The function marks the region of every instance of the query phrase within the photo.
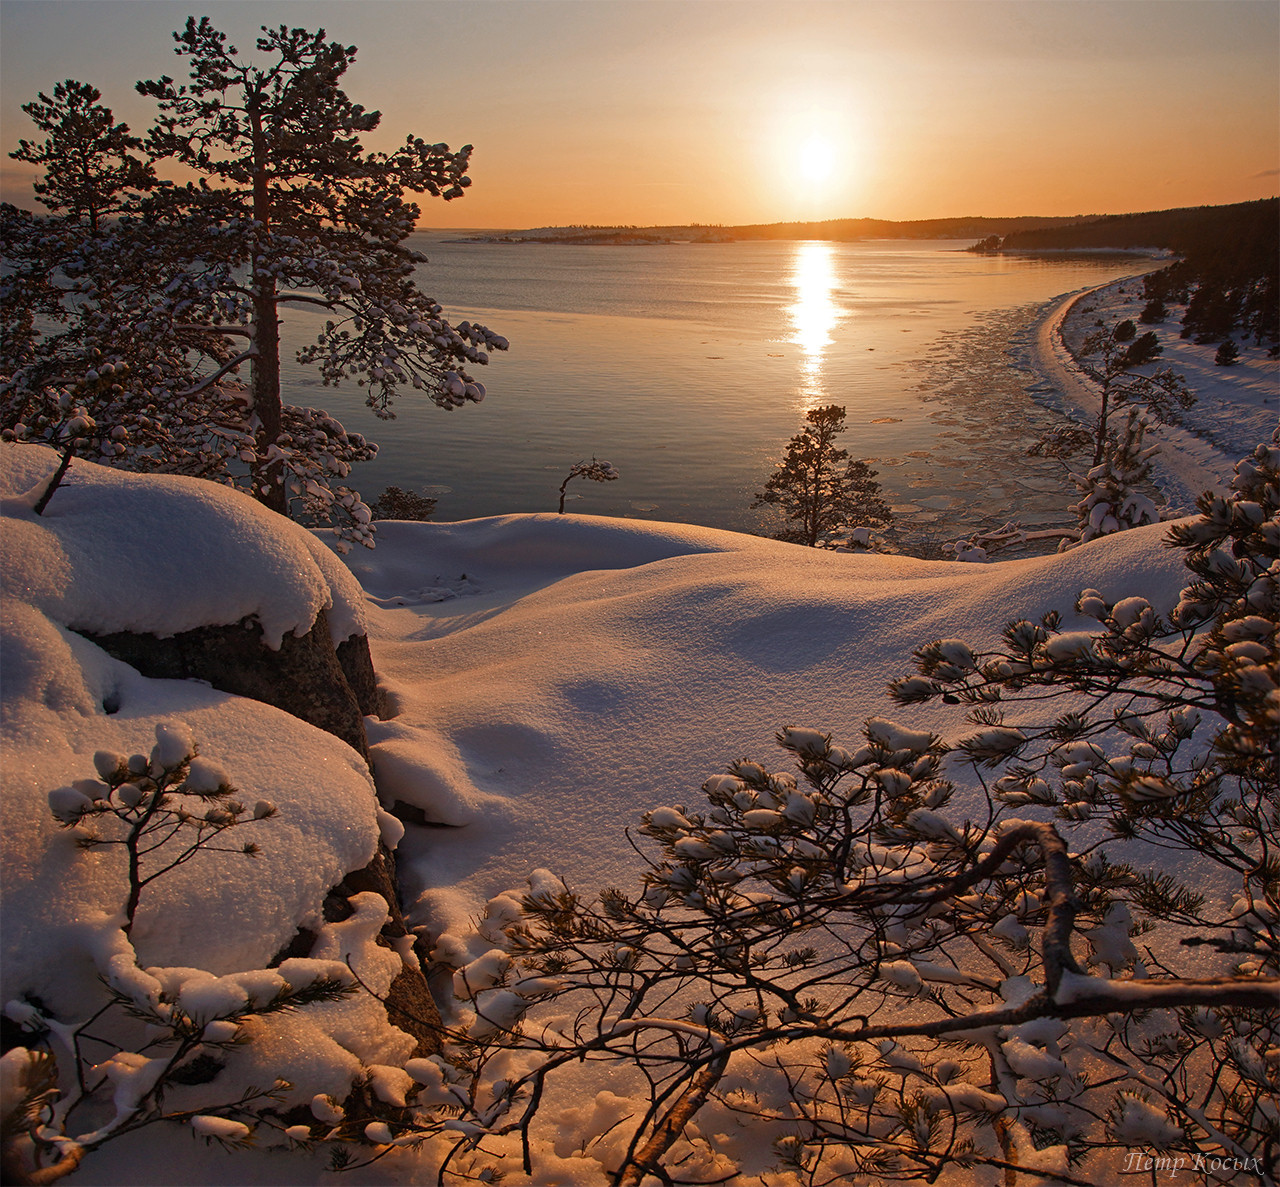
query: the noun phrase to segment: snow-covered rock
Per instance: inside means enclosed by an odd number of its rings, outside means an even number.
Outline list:
[[[111,846],[84,852],[51,814],[48,792],[95,776],[94,752],[147,753],[160,725],[180,721],[194,738],[203,758],[223,769],[245,803],[271,803],[278,810],[237,827],[236,841],[256,844],[261,853],[202,852],[145,887],[130,938],[143,965],[192,965],[217,975],[265,965],[303,923],[318,925],[320,903],[330,888],[374,857],[379,837],[372,783],[364,762],[351,747],[282,711],[190,681],[146,679],[74,630],[173,632],[255,616],[277,647],[286,632],[306,631],[327,606],[334,634],[346,637],[364,626],[360,588],[327,548],[307,532],[228,489],[195,479],[135,475],[77,462],[41,517],[30,509],[57,461],[52,452],[37,446],[0,445],[0,489],[3,493],[3,769],[5,923],[2,968],[4,1000],[34,995],[53,1010],[73,1017],[97,989],[88,937],[121,911],[127,887],[123,849]]]

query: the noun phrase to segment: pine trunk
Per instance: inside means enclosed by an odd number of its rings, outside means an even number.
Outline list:
[[[281,434],[282,408],[280,377],[280,344],[275,275],[259,271],[255,263],[252,282],[253,320],[252,406],[258,421],[253,493],[260,502],[283,515],[288,513],[282,465],[269,458]],[[249,107],[253,152],[253,210],[255,219],[265,232],[271,229],[271,214],[267,148],[257,104],[251,101]]]
[[[1108,430],[1109,400],[1109,379],[1104,381],[1100,398],[1100,408],[1093,461],[1093,467],[1100,465],[1104,456]]]
[[[284,514],[287,510],[281,464],[268,458],[280,435],[282,410],[280,386],[279,331],[276,308],[274,277],[255,275],[253,287],[253,340],[256,353],[252,365],[252,405],[258,421],[256,436],[256,460],[254,468],[254,496],[271,509]]]

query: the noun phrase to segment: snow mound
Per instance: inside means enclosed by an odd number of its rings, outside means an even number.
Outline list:
[[[363,619],[359,587],[344,566],[310,533],[221,486],[197,480],[124,474],[91,464],[77,464],[40,517],[30,509],[57,459],[41,447],[0,445],[4,561],[0,661],[3,665],[3,868],[5,913],[2,958],[5,1000],[29,994],[71,1017],[99,992],[87,937],[103,918],[119,920],[128,889],[125,852],[115,844],[86,851],[52,818],[49,793],[95,776],[95,751],[147,755],[158,737],[194,737],[206,773],[224,769],[241,802],[275,804],[279,814],[237,826],[230,852],[204,850],[145,887],[130,938],[144,964],[189,966],[197,960],[212,975],[264,965],[293,938],[300,924],[316,925],[323,896],[347,873],[368,863],[377,845],[376,800],[364,762],[345,743],[271,706],[214,691],[200,682],[146,679],[69,628],[170,633],[256,614],[277,644],[287,630],[308,630],[320,608],[336,602],[333,620],[348,630]],[[109,820],[102,830],[109,840],[124,828]],[[256,857],[239,851],[246,842],[261,849]]]
[[[225,625],[253,615],[261,622],[267,646],[278,648],[285,633],[307,634],[321,609],[327,607],[335,643],[363,630],[363,594],[349,572],[312,533],[276,515],[243,494],[200,479],[163,475],[136,475],[85,462],[76,462],[40,517],[30,509],[57,464],[56,453],[41,446],[2,444],[0,448],[0,509],[6,518],[2,557],[4,595],[32,604],[64,627],[96,633],[126,631],[166,636],[199,627]]]

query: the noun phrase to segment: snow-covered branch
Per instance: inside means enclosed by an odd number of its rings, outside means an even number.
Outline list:
[[[198,395],[216,383],[225,375],[235,370],[243,364],[257,357],[256,348],[245,351],[223,364],[218,370],[191,387],[175,394],[180,398],[188,398]]]

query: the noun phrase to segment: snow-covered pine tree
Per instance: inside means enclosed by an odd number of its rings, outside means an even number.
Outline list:
[[[141,467],[202,474],[243,486],[272,508],[331,521],[350,538],[371,544],[369,509],[342,480],[375,448],[322,411],[286,405],[280,390],[279,317],[292,305],[326,309],[333,317],[299,361],[317,364],[326,385],[357,376],[376,415],[388,419],[401,387],[420,390],[444,409],[483,399],[484,389],[468,371],[508,342],[481,325],[450,323],[414,280],[421,256],[403,245],[419,213],[406,194],[426,193],[449,200],[465,193],[470,146],[456,152],[411,136],[393,152],[367,152],[359,141],[381,118],[348,98],[339,84],[357,51],[302,29],[264,28],[255,45],[262,64],[244,60],[207,18],[191,19],[175,39],[190,72],[186,85],[166,76],[137,85],[159,104],[159,117],[144,141],[152,161],[171,159],[201,176],[200,185],[160,184],[122,208],[127,215],[89,238],[78,221],[35,219],[6,208],[4,232],[18,244],[16,274],[0,290],[9,321],[24,331],[7,359],[3,427],[20,439],[50,440]],[[46,317],[68,328],[54,333],[19,312],[28,295],[39,296]],[[226,379],[247,363],[251,378],[247,389]],[[61,169],[53,135],[45,167]],[[73,119],[70,101],[51,121]],[[104,363],[112,367],[105,391],[99,391]]]
[[[1100,536],[1159,521],[1159,509],[1139,488],[1150,476],[1152,458],[1158,451],[1158,446],[1144,446],[1144,438],[1148,425],[1137,411],[1131,411],[1121,432],[1105,444],[1103,461],[1088,470],[1085,475],[1070,475],[1083,497],[1069,508],[1078,518],[1081,543]]]
[[[1182,377],[1166,367],[1147,375],[1133,370],[1154,360],[1161,352],[1156,335],[1150,332],[1136,337],[1133,322],[1127,319],[1109,328],[1099,321],[1095,330],[1084,338],[1078,361],[1082,369],[1099,388],[1100,407],[1092,429],[1094,466],[1101,464],[1110,433],[1109,422],[1113,413],[1125,406],[1138,406],[1160,423],[1177,424],[1179,410],[1191,407],[1195,400]]]
[[[166,391],[152,392],[147,382],[157,358],[166,358],[165,345],[147,333],[129,329],[138,319],[125,315],[120,299],[142,274],[157,280],[149,254],[124,248],[116,219],[137,210],[142,194],[156,183],[151,165],[134,155],[142,143],[102,105],[96,88],[68,79],[23,108],[46,138],[38,142],[21,141],[11,156],[44,167],[45,175],[34,183],[35,194],[59,217],[39,218],[6,203],[0,206],[0,235],[4,244],[4,268],[0,283],[0,428],[7,439],[35,440],[59,449],[63,463],[45,495],[51,495],[74,454],[127,463],[136,458],[152,461],[163,453],[175,458],[182,452],[166,439],[166,427],[181,424],[187,406],[181,401],[170,410]],[[178,370],[177,389],[190,385],[185,360],[168,353]],[[167,411],[161,416],[155,399],[160,398]],[[126,355],[135,362],[132,371],[123,361]]]
[[[824,546],[826,539],[844,529],[863,527],[886,529],[892,524],[892,513],[882,498],[875,471],[860,460],[851,460],[848,451],[836,445],[836,438],[845,431],[846,408],[829,404],[807,412],[803,430],[789,441],[786,454],[750,506],[776,506],[785,513],[790,525],[773,534],[775,538],[814,547]]]
[[[238,354],[230,339],[186,331],[156,294],[181,283],[165,268],[166,253],[152,226],[124,218],[93,233],[72,218],[42,219],[5,204],[0,210],[7,270],[0,283],[0,431],[5,439],[44,443],[60,451],[62,462],[36,511],[55,491],[72,457],[78,455],[140,471],[180,473],[230,482],[234,465],[253,458],[254,437],[240,388],[217,382]]]

